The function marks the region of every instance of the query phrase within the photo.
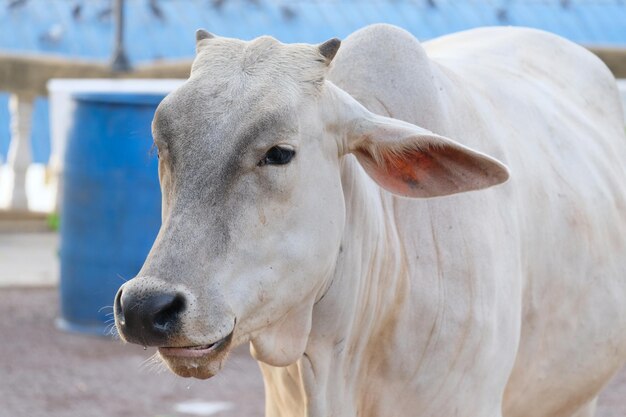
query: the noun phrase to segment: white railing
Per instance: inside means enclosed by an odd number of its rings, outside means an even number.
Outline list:
[[[7,163],[9,170],[9,179],[7,182],[9,187],[8,194],[8,208],[15,210],[25,211],[28,210],[28,198],[26,190],[26,177],[27,171],[32,161],[32,156],[30,136],[32,123],[32,116],[35,96],[27,93],[12,93],[9,100],[10,130],[11,137],[7,159]]]

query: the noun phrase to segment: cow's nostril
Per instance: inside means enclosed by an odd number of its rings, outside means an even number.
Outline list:
[[[181,294],[177,294],[171,299],[165,300],[166,301],[161,309],[154,315],[153,324],[155,328],[160,331],[167,331],[171,324],[176,321],[177,317],[185,308],[185,302],[184,298]]]
[[[116,313],[121,327],[121,333],[126,341],[141,344],[145,346],[163,346],[167,344],[169,339],[176,331],[180,323],[179,317],[187,305],[184,295],[180,293],[147,293],[140,291],[135,291],[131,288],[119,292],[115,302]]]

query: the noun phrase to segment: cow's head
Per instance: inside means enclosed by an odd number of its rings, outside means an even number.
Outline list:
[[[115,299],[115,320],[121,337],[130,342],[159,347],[160,354],[173,371],[180,375],[207,378],[217,373],[231,347],[251,340],[255,358],[276,366],[292,363],[303,354],[309,335],[313,306],[326,289],[335,266],[345,221],[345,208],[340,171],[343,156],[353,153],[366,171],[384,189],[406,197],[431,197],[487,187],[507,180],[507,170],[495,160],[414,125],[370,113],[347,94],[326,80],[324,76],[341,42],[333,39],[319,46],[300,44],[286,45],[266,36],[249,42],[219,38],[199,30],[196,56],[189,81],[164,99],[154,117],[153,132],[160,159],[159,170],[162,192],[162,227],[139,275],[122,286]]]

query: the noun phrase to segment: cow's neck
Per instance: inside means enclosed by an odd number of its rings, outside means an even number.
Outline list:
[[[357,381],[375,370],[367,368],[381,366],[375,360],[385,361],[383,345],[375,343],[386,339],[407,293],[408,281],[404,251],[399,241],[395,227],[394,212],[395,199],[384,193],[369,179],[352,156],[343,161],[342,179],[346,201],[346,223],[343,242],[333,278],[325,295],[315,304],[312,329],[305,355],[295,364],[280,369],[261,364],[266,384],[267,416],[302,416],[357,415],[356,407],[366,406],[361,399],[363,383]],[[339,399],[355,399],[349,401]]]
[[[353,415],[386,415],[385,410],[376,410],[382,403],[376,391],[386,383],[376,378],[389,361],[393,361],[389,348],[399,315],[407,313],[411,308],[405,298],[409,293],[410,280],[405,252],[397,233],[395,216],[398,200],[385,192],[369,178],[353,156],[346,156],[342,163],[342,178],[346,207],[346,223],[342,245],[332,280],[325,295],[314,307],[312,330],[305,354],[298,362],[287,367],[277,368],[261,364],[266,386],[266,416],[297,416],[318,417]],[[387,95],[388,91],[371,91],[372,85],[368,83],[363,91],[359,90],[359,83],[352,79],[350,86],[337,83],[373,112],[402,119],[435,131],[444,129],[447,111],[442,103],[439,81],[445,78],[438,68],[433,68],[424,55],[423,67],[418,72],[426,82],[410,85],[421,98],[405,103]]]

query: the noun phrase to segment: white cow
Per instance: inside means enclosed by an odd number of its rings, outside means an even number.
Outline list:
[[[245,42],[198,32],[198,52],[189,81],[163,101],[155,116],[153,131],[160,155],[160,176],[163,193],[163,226],[140,274],[121,288],[115,301],[116,323],[124,340],[158,347],[163,359],[177,375],[209,378],[221,368],[230,348],[248,341],[265,377],[267,416],[359,417],[591,417],[599,391],[626,359],[626,137],[615,81],[605,66],[589,52],[557,36],[531,29],[485,28],[448,36],[421,44],[407,32],[391,26],[374,25],[354,33],[341,44],[335,39],[320,45],[283,45],[268,36]]]

